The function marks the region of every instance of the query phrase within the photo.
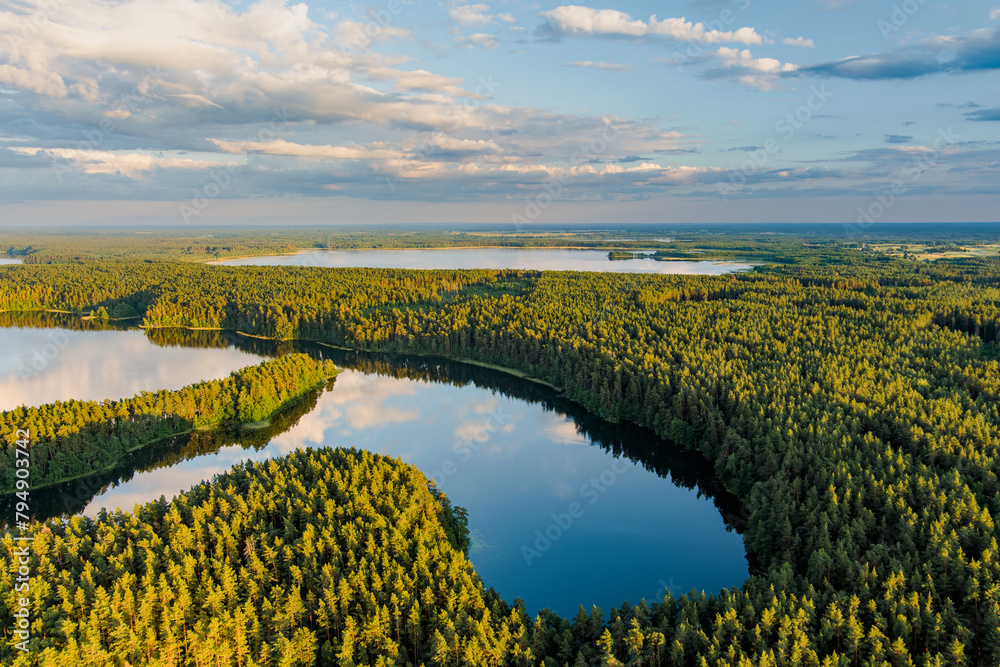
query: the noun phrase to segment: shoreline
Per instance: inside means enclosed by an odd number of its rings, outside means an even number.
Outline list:
[[[262,257],[275,257],[294,256],[314,251],[326,250],[324,249],[314,249],[304,248],[294,252],[284,253],[270,253],[259,255],[249,255],[216,259],[203,259],[197,260],[192,263],[198,263],[208,265],[221,265],[220,262],[237,261],[245,259],[252,259]]]
[[[264,419],[253,422],[217,422],[196,426],[169,434],[157,437],[139,444],[124,451],[124,455],[112,464],[101,468],[70,477],[39,484],[31,483],[30,490],[49,488],[61,484],[78,480],[114,470],[120,465],[127,456],[160,442],[198,432],[210,432],[222,430],[229,427],[239,431],[248,430],[258,430],[268,427],[276,416],[297,404],[310,392],[320,387],[339,374],[339,370],[333,375],[324,377],[320,382],[308,387],[300,393],[290,397]],[[8,490],[0,489],[0,497],[15,493],[17,489],[13,488]]]
[[[461,357],[430,353],[404,352],[385,350],[366,350],[354,347],[349,347],[312,339],[302,338],[279,339],[272,337],[248,335],[233,329],[214,328],[208,330],[226,331],[243,336],[279,342],[298,341],[350,352],[397,355],[408,355],[424,358],[433,358],[480,367],[492,370],[547,387],[599,419],[613,423],[608,418],[591,411],[580,401],[566,396],[564,389],[545,380],[530,375],[517,369]],[[333,376],[329,376],[286,402],[264,420],[257,422],[240,424],[240,429],[255,430],[266,427],[277,415],[301,401],[307,393],[321,386],[347,369],[337,367],[337,371]],[[155,439],[128,451],[130,453],[159,441],[198,431],[214,431],[224,427],[223,423],[195,427],[183,432]],[[116,464],[67,479],[31,488],[43,488],[113,470],[122,463],[120,459]],[[676,443],[681,450],[694,454],[710,462],[699,450],[691,449],[681,443]],[[152,327],[151,328],[196,330],[191,327]],[[652,427],[641,423],[624,420],[652,431]],[[720,489],[733,496],[733,491],[723,484]],[[8,495],[13,492],[0,492],[0,496]]]
[[[73,311],[45,308],[39,309],[0,309],[0,314],[5,313],[45,313],[66,314],[76,316],[81,320],[87,321],[106,322],[116,322],[143,318],[143,315],[103,319],[96,316],[85,315],[83,311]]]
[[[561,393],[563,389],[544,380],[515,369],[462,357],[455,357],[432,353],[404,352],[383,349],[369,350],[353,347],[349,347],[314,339],[302,338],[280,338],[251,334],[232,329],[216,327],[158,326],[154,325],[148,326],[140,325],[139,328],[144,330],[159,329],[181,329],[193,331],[220,331],[232,333],[245,337],[278,342],[304,342],[349,352],[395,354],[411,355],[419,357],[443,359],[490,369],[506,373],[516,377],[543,385]]]
[[[526,251],[543,250],[571,250],[603,252],[642,252],[646,251],[657,252],[657,249],[609,247],[599,248],[588,246],[565,245],[561,246],[524,246],[471,245],[465,246],[406,247],[400,248],[304,248],[292,253],[271,253],[259,255],[251,255],[219,259],[211,259],[199,260],[195,263],[217,266],[227,266],[222,262],[229,262],[267,257],[291,257],[320,252],[365,252],[467,250],[522,250]],[[717,263],[724,259],[676,258],[657,260],[660,261],[681,261],[710,262]],[[322,268],[364,268],[362,267],[318,267]],[[405,268],[403,267],[379,267],[383,268]],[[471,269],[453,269],[457,270],[473,270]]]
[[[521,250],[525,251],[560,250],[570,250],[604,252],[658,252],[658,249],[610,247],[598,248],[587,246],[566,245],[562,246],[522,246],[471,245],[467,246],[445,246],[390,248],[303,248],[294,252],[280,253],[270,253],[211,259],[199,259],[190,263],[211,266],[241,266],[226,263],[271,257],[293,257],[312,253],[329,252],[364,252],[470,250]],[[751,269],[767,264],[764,260],[760,262],[750,261],[741,262],[718,258],[714,259],[705,257],[651,259],[661,262],[682,262],[709,263],[720,265],[749,264]],[[394,268],[402,270],[436,270],[404,267],[329,267],[319,266],[313,268]],[[78,314],[71,311],[49,310],[47,312]],[[520,270],[553,271],[557,269],[513,269]],[[111,320],[133,319],[141,315],[127,318],[111,318]],[[275,265],[249,265],[252,266],[295,266],[277,264]],[[442,269],[445,270],[476,270],[472,268],[463,269]],[[0,311],[1,312],[38,312],[36,311]],[[495,268],[496,271],[508,270],[503,268]],[[181,261],[171,259],[163,261]]]

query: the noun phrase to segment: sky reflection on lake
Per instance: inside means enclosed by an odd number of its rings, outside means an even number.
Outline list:
[[[521,595],[532,613],[547,605],[564,614],[574,614],[579,604],[607,606],[661,595],[664,581],[678,593],[694,588],[712,591],[741,584],[748,573],[741,536],[727,531],[712,500],[675,485],[627,459],[614,457],[588,440],[566,416],[484,389],[370,375],[345,370],[311,412],[259,452],[234,447],[162,470],[144,473],[96,498],[85,511],[93,515],[100,507],[130,509],[133,505],[177,492],[245,460],[261,461],[287,454],[300,447],[353,446],[400,458],[421,468],[455,504],[469,509],[472,542],[470,556],[486,586],[494,586],[507,600]],[[578,517],[569,516],[573,503],[579,505]]]
[[[94,516],[101,508],[126,510],[164,495],[167,499],[246,460],[263,461],[307,446],[356,447],[395,457],[419,467],[455,504],[469,509],[472,544],[469,555],[486,586],[494,586],[507,601],[522,596],[531,614],[547,605],[563,615],[574,615],[579,604],[607,607],[662,596],[665,586],[677,594],[694,589],[712,592],[741,585],[749,571],[741,536],[727,529],[717,504],[698,490],[706,482],[687,477],[683,486],[655,473],[664,463],[612,455],[609,442],[631,442],[633,458],[646,446],[658,453],[675,445],[660,442],[648,431],[611,425],[592,417],[570,416],[545,396],[554,392],[508,375],[444,361],[386,360],[342,372],[309,412],[258,450],[235,445],[168,460],[174,465],[143,465],[92,499],[83,513]],[[164,347],[150,342],[142,331],[70,331],[59,329],[0,328],[0,394],[5,404],[35,404],[69,398],[111,398],[218,377],[264,358],[263,341],[241,342],[260,354],[249,354],[219,338],[215,347]],[[64,342],[47,367],[27,380],[18,379],[15,368],[39,346]],[[396,362],[407,371],[397,377],[390,373]],[[352,363],[348,353],[340,353],[340,365]],[[334,354],[313,346],[311,354]],[[604,447],[591,439],[600,432]]]
[[[227,265],[353,267],[418,269],[501,269],[562,270],[629,273],[718,275],[753,268],[748,264],[677,260],[667,261],[641,259],[610,261],[605,250],[490,248],[449,248],[444,249],[363,250],[338,250],[308,251],[293,255],[259,257],[221,261],[216,263]]]
[[[9,410],[20,405],[35,406],[60,400],[96,400],[129,398],[143,391],[174,390],[201,381],[225,377],[233,371],[263,361],[263,357],[236,349],[207,349],[157,346],[151,343],[142,330],[116,331],[90,331],[24,328],[0,328],[0,410]]]

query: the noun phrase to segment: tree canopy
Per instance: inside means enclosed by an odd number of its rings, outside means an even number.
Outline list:
[[[9,492],[15,489],[18,431],[28,431],[31,445],[29,486],[36,488],[61,482],[68,479],[106,470],[118,464],[128,453],[157,441],[202,427],[251,423],[264,421],[337,372],[331,361],[316,361],[303,353],[275,358],[234,372],[228,378],[197,383],[175,391],[144,392],[133,398],[117,401],[61,401],[40,406],[20,407],[0,413],[0,431],[3,435],[3,452],[0,456],[0,492]]]
[[[520,624],[489,596],[462,598],[463,585],[421,602],[417,614],[438,614],[437,625],[421,627],[414,659],[404,638],[358,650],[363,620],[383,603],[341,617],[345,634],[329,637],[331,654],[302,634],[302,650],[285,647],[269,664],[309,654],[322,664],[457,664],[810,665],[1000,665],[1000,568],[995,517],[1000,516],[998,392],[1000,388],[1000,264],[994,259],[941,260],[928,264],[851,252],[842,261],[774,266],[749,274],[713,277],[508,271],[329,270],[285,267],[212,267],[159,262],[0,267],[0,308],[11,309],[133,308],[147,327],[210,327],[282,339],[308,339],[352,347],[444,355],[514,368],[553,384],[596,415],[643,424],[711,460],[721,483],[747,510],[745,543],[761,568],[738,590],[623,606],[606,620],[585,613],[572,622],[547,613]],[[292,628],[270,619],[269,633],[287,629],[286,642],[296,642]],[[388,628],[406,630],[405,609],[397,626],[388,604]],[[381,578],[381,589],[400,598],[401,589]],[[484,637],[469,654],[464,636]]]

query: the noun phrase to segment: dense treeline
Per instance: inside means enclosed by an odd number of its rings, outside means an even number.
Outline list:
[[[624,225],[595,231],[546,229],[534,226],[529,230],[514,231],[508,226],[476,226],[472,229],[449,228],[395,231],[354,228],[273,228],[263,232],[256,229],[193,227],[183,229],[86,231],[50,230],[0,230],[0,255],[8,254],[29,263],[59,263],[105,260],[161,260],[200,262],[230,258],[293,253],[305,249],[384,249],[476,247],[630,249],[659,250],[656,256],[685,259],[744,259],[775,263],[818,264],[844,261],[849,250],[874,252],[868,245],[922,240],[937,252],[996,242],[996,228],[985,224],[920,225],[880,225],[866,231],[840,225],[805,225],[783,224],[746,226],[748,225],[674,225],[658,228],[645,225]]]
[[[30,486],[37,487],[57,483],[70,478],[86,475],[115,466],[131,451],[153,442],[201,427],[235,423],[246,424],[265,420],[336,373],[332,362],[317,362],[305,354],[281,357],[236,371],[226,378],[198,383],[173,391],[144,392],[130,399],[103,402],[73,400],[40,406],[20,407],[0,414],[0,430],[3,434],[3,453],[0,457],[0,492],[11,492],[15,486],[18,430],[27,430],[30,435]]]
[[[745,526],[745,512],[738,502],[720,486],[711,466],[702,455],[662,442],[646,428],[627,422],[612,423],[591,413],[547,384],[525,380],[506,371],[436,356],[362,352],[299,341],[278,341],[213,330],[173,329],[150,329],[147,333],[150,340],[159,345],[189,348],[236,348],[248,353],[266,357],[301,352],[332,361],[339,368],[355,370],[366,374],[462,387],[472,385],[572,418],[579,433],[614,456],[624,456],[680,487],[693,490],[712,499],[721,513],[727,526],[741,531]],[[108,487],[126,482],[136,473],[169,468],[181,462],[233,445],[259,450],[314,408],[324,388],[317,388],[287,409],[270,418],[268,427],[250,429],[212,429],[162,441],[136,451],[122,465],[107,473],[35,490],[31,496],[31,514],[39,520],[82,511],[89,501]],[[0,496],[0,524],[5,516],[14,516],[3,501],[17,498]],[[32,318],[26,316],[20,319],[21,326],[32,326]],[[47,312],[36,315],[39,324],[49,320]],[[332,378],[325,387],[332,388]]]
[[[1000,665],[1000,568],[995,517],[999,516],[1000,368],[987,337],[997,330],[1000,266],[995,259],[918,264],[852,253],[840,264],[783,267],[752,274],[712,277],[510,272],[426,272],[260,268],[238,273],[219,268],[149,265],[145,318],[147,326],[215,326],[282,338],[309,338],[337,344],[464,357],[520,369],[563,388],[567,395],[599,415],[645,424],[666,438],[685,443],[711,460],[721,481],[748,509],[746,543],[765,573],[750,577],[740,591],[616,609],[603,630],[543,614],[531,625],[532,660],[506,652],[498,659],[505,664],[551,664],[796,665]],[[79,303],[139,295],[114,283],[114,271],[104,265],[55,268],[46,282],[59,282],[59,271],[93,276],[92,290],[74,294]],[[40,268],[7,268],[4,294],[41,305],[67,299],[63,291],[41,294]],[[444,655],[433,664],[485,664]]]
[[[332,231],[328,229],[271,231],[263,234],[256,230],[206,229],[200,233],[159,231],[155,234],[126,230],[96,234],[92,232],[69,233],[64,229],[56,233],[0,232],[0,253],[20,258],[26,263],[38,264],[106,260],[166,260],[200,262],[239,257],[296,253],[303,249],[387,249],[465,247],[579,247],[583,248],[638,247],[643,243],[657,245],[658,233],[579,232],[547,235],[527,234],[510,234],[508,230],[476,233],[442,230],[418,232],[392,233],[354,230]]]
[[[350,269],[338,271],[299,267],[214,267],[166,262],[106,262],[68,265],[0,266],[0,311],[62,310],[86,314],[104,308],[113,318],[144,314],[149,326],[184,326],[214,328],[244,328],[259,332],[263,326],[269,327],[268,334],[281,337],[291,333],[289,315],[298,320],[304,313],[329,320],[377,304],[407,305],[439,299],[439,293],[452,292],[466,285],[495,282],[503,275],[493,271],[439,271],[423,272],[388,269]],[[198,288],[204,282],[207,289]]]
[[[255,465],[251,461],[170,501],[151,502],[130,513],[102,513],[95,519],[81,517],[33,525],[30,594],[37,621],[30,653],[15,651],[7,640],[0,647],[6,665],[313,665],[318,657],[323,664],[444,664],[459,659],[469,664],[500,664],[504,656],[527,651],[524,614],[509,609],[494,595],[487,595],[460,546],[449,539],[448,523],[461,528],[442,494],[432,491],[421,472],[396,460],[357,451],[323,449],[297,453],[283,459]],[[9,629],[15,593],[10,577],[0,577],[1,619]],[[7,534],[0,559],[9,571],[15,544]]]
[[[330,378],[325,384],[308,391],[301,397],[269,417],[267,421],[246,429],[242,423],[221,424],[216,427],[193,430],[189,433],[164,438],[132,451],[109,469],[40,488],[32,489],[30,493],[30,514],[34,520],[43,521],[54,517],[69,516],[83,512],[92,500],[109,489],[124,484],[140,473],[169,468],[185,461],[195,459],[233,445],[258,451],[268,446],[273,439],[296,425],[302,417],[314,409],[322,393],[332,388],[336,378]],[[0,527],[12,525],[17,504],[21,499],[15,493],[0,495]]]

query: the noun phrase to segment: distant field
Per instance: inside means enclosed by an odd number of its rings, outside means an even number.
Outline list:
[[[898,258],[907,257],[918,261],[943,259],[944,258],[966,258],[994,256],[1000,253],[1000,244],[992,244],[969,247],[963,247],[959,250],[954,248],[942,249],[936,249],[934,245],[916,244],[872,244],[871,248],[876,251],[885,253]]]

